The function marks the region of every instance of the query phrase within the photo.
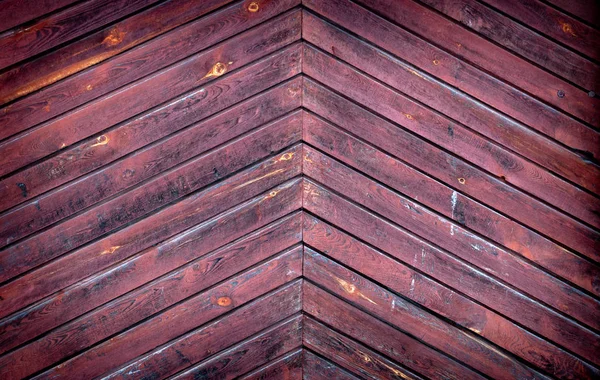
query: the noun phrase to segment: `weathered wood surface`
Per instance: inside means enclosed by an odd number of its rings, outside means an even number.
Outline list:
[[[594,1],[534,0],[86,0],[4,0],[0,8],[0,379],[353,379],[600,379],[600,165],[600,14]]]

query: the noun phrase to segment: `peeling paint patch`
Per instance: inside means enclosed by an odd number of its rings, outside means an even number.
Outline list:
[[[563,21],[559,21],[559,23],[563,32],[566,34],[568,34],[574,37],[577,37],[571,25],[571,24],[568,23]]]
[[[110,32],[108,36],[103,40],[102,44],[110,46],[113,46],[119,44],[123,39],[126,33],[121,31],[117,28],[113,28]]]
[[[212,67],[201,79],[205,79],[211,77],[218,77],[224,74],[227,70],[227,65],[223,63],[219,62],[216,62]]]

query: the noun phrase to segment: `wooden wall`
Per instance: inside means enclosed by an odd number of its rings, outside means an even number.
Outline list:
[[[186,378],[303,379],[600,379],[600,100],[600,9],[594,0],[5,0],[0,3],[0,379]]]

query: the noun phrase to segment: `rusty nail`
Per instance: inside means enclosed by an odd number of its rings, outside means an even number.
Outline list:
[[[564,98],[565,96],[565,92],[563,90],[559,90],[557,93],[557,96],[560,98]]]

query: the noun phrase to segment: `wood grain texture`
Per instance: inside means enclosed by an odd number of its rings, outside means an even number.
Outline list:
[[[537,0],[54,0],[4,0],[0,6],[0,379],[457,379],[551,379],[590,380],[600,378],[600,155],[598,7],[591,1]]]

